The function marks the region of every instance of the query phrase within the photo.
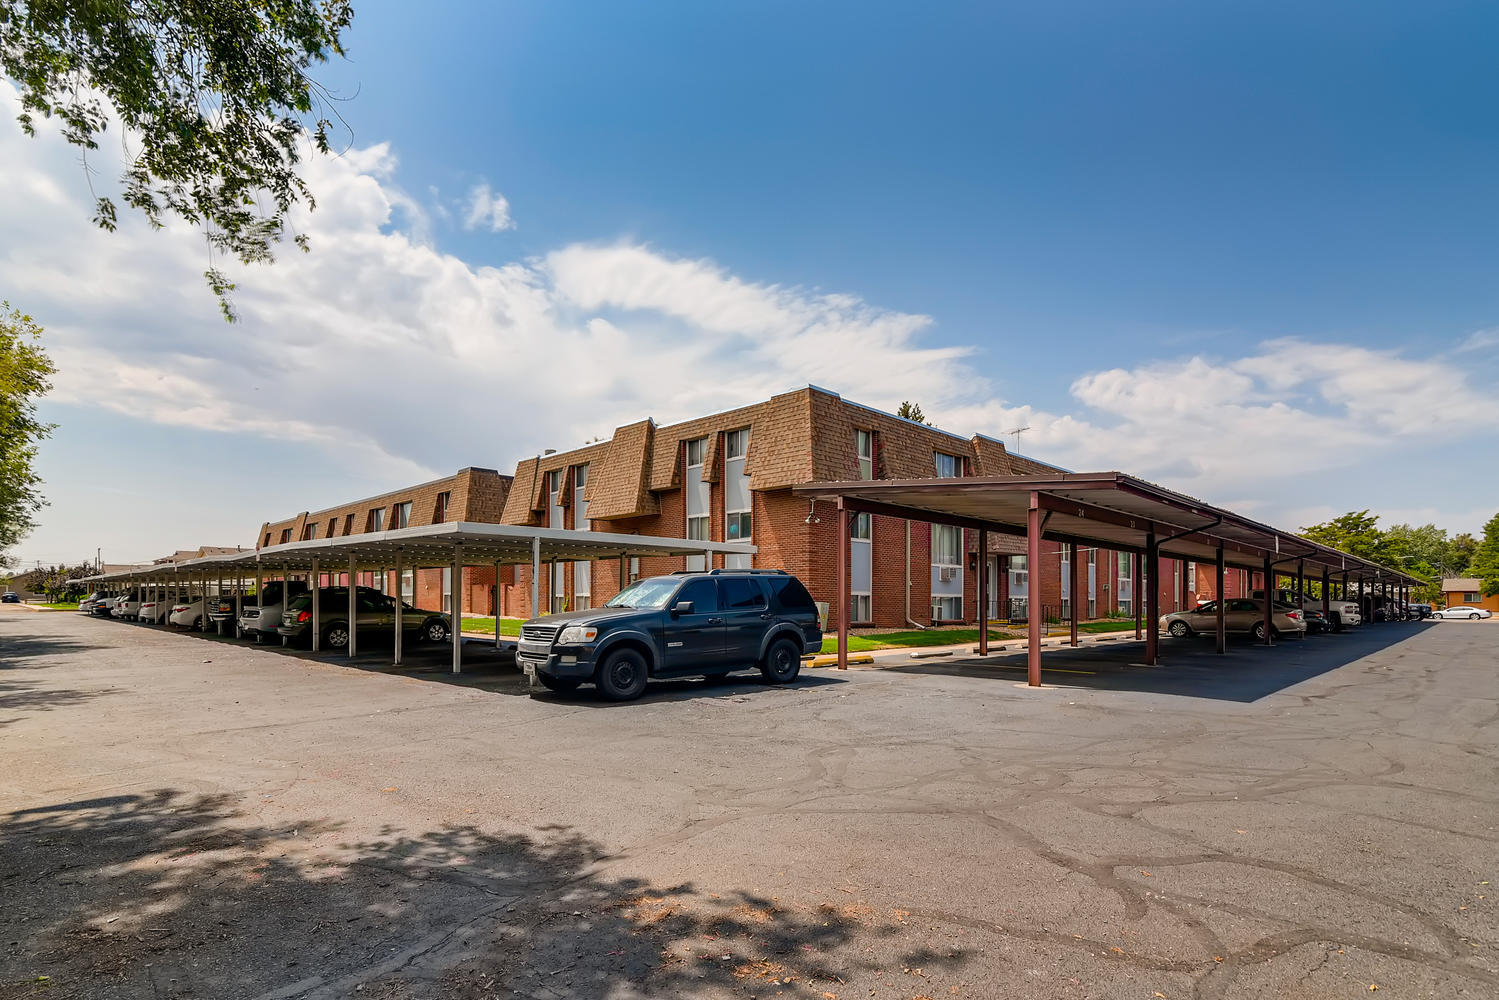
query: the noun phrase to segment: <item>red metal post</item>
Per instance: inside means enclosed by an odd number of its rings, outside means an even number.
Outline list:
[[[849,606],[850,594],[849,566],[850,556],[851,512],[845,508],[843,497],[839,497],[836,504],[837,558],[837,573],[838,589],[837,602],[838,624],[837,651],[837,668],[845,671],[848,666],[848,643],[850,612]]]
[[[980,655],[988,655],[988,642],[989,620],[988,605],[989,601],[988,556],[987,550],[988,534],[987,529],[978,529],[978,575],[977,598],[979,606],[979,634],[978,647]]]
[[[1215,567],[1216,585],[1215,595],[1216,601],[1216,652],[1223,655],[1226,651],[1226,616],[1225,581],[1225,556],[1223,546],[1219,545],[1216,551]]]
[[[1135,640],[1142,639],[1142,622],[1144,597],[1143,586],[1142,555],[1137,551],[1133,556],[1132,601],[1135,619]]]
[[[1159,661],[1159,583],[1160,559],[1154,533],[1147,533],[1145,559],[1146,582],[1145,641],[1146,645],[1145,660],[1148,665],[1156,665]]]
[[[1027,528],[1027,548],[1030,579],[1028,594],[1029,598],[1028,631],[1028,685],[1032,687],[1041,685],[1041,620],[1043,616],[1040,601],[1039,571],[1041,564],[1041,512],[1039,494],[1033,491],[1030,495]]]
[[[1075,542],[1068,542],[1069,562],[1069,590],[1070,594],[1069,609],[1069,625],[1070,645],[1074,647],[1079,646],[1079,622],[1081,601],[1079,599],[1079,580],[1078,547]]]
[[[1177,597],[1178,605],[1178,610],[1187,610],[1189,599],[1188,562],[1180,559],[1180,569],[1179,592]]]

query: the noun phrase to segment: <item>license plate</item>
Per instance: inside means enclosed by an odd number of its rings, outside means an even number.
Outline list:
[[[529,678],[533,680],[536,678],[536,667],[534,663],[527,661],[522,664],[523,673]]]

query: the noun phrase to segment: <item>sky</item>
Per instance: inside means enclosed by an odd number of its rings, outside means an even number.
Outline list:
[[[1474,532],[1499,509],[1499,42],[1499,9],[1488,3],[1029,4],[396,2],[358,0],[346,58],[319,72],[345,124],[339,155],[306,164],[318,210],[295,219],[313,247],[265,267],[231,268],[240,323],[225,325],[201,276],[209,260],[200,234],[181,224],[156,233],[130,217],[111,235],[90,225],[90,176],[53,130],[29,140],[14,125],[15,91],[0,81],[0,295],[41,322],[60,373],[41,411],[59,426],[38,461],[51,505],[15,554],[23,561],[142,561],[183,547],[252,543],[259,524],[475,466],[504,470],[545,448],[569,449],[648,415],[662,423],[728,408],[811,383],[885,410],[912,399],[943,429],[1021,440],[1019,451],[1079,471],[1121,469],[1291,529],[1352,509]],[[109,141],[90,162],[94,187],[109,191],[119,168]]]

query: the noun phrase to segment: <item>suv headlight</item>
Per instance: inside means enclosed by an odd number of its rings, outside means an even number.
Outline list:
[[[592,642],[596,637],[598,631],[596,627],[576,625],[571,625],[564,628],[557,638],[558,644],[571,645]]]

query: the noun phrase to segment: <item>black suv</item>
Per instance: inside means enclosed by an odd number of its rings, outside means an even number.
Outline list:
[[[585,682],[593,682],[604,699],[621,702],[641,696],[650,677],[714,676],[757,667],[770,683],[787,684],[798,676],[802,654],[820,650],[822,638],[817,607],[801,581],[782,570],[715,570],[646,578],[631,584],[599,608],[545,616],[523,623],[516,658],[523,671],[552,691],[572,691]]]

